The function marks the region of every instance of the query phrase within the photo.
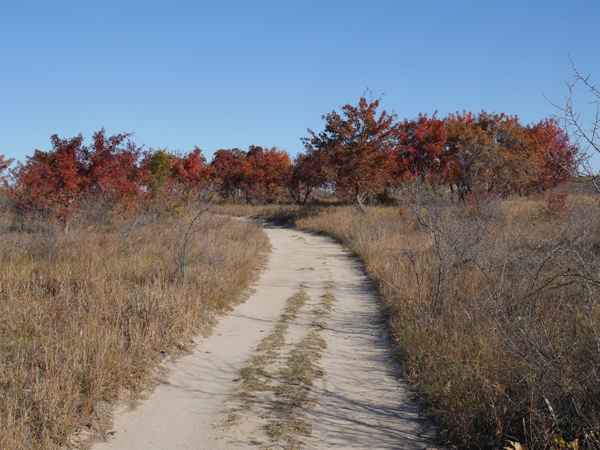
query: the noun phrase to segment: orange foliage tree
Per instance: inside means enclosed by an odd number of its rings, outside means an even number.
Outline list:
[[[270,149],[266,149],[259,146],[250,146],[246,156],[245,190],[247,200],[263,202],[272,202],[282,198],[286,191],[287,182],[292,172],[292,166],[288,153],[280,150],[274,147]]]
[[[308,154],[319,155],[320,160],[326,165],[327,175],[339,195],[346,198],[353,198],[364,212],[363,202],[366,198],[374,196],[383,189],[388,178],[392,151],[395,146],[396,129],[394,125],[395,113],[389,114],[384,110],[378,115],[376,113],[381,99],[368,101],[363,95],[356,107],[348,104],[342,107],[342,116],[335,111],[321,117],[327,122],[324,131],[318,134],[308,129],[310,137],[301,138]]]
[[[503,194],[514,193],[525,193],[530,192],[534,184],[540,177],[542,170],[541,163],[536,156],[536,152],[530,145],[526,128],[521,125],[517,116],[510,116],[503,114],[489,114],[482,111],[478,116],[477,126],[486,134],[489,144],[481,156],[485,170],[482,172],[483,180],[487,185],[488,190]]]
[[[452,183],[458,190],[460,198],[464,198],[474,187],[502,194],[518,193],[522,194],[549,187],[546,177],[551,176],[558,180],[561,176],[557,170],[559,165],[572,167],[575,162],[573,149],[569,147],[568,140],[554,122],[544,122],[532,127],[525,127],[520,124],[518,117],[504,114],[490,114],[483,111],[477,116],[470,112],[452,114],[446,119],[447,139],[447,165]],[[551,165],[550,160],[555,161],[556,167]]]

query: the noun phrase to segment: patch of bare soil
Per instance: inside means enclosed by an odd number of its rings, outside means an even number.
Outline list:
[[[253,295],[220,320],[209,337],[202,339],[195,351],[177,361],[164,383],[134,410],[117,412],[107,441],[94,444],[93,450],[124,449],[238,449],[245,448],[276,449],[421,449],[430,446],[427,437],[429,426],[419,415],[419,406],[412,401],[406,385],[400,381],[389,338],[379,311],[377,299],[359,265],[333,240],[274,225],[265,225],[273,248],[268,265],[255,286]]]

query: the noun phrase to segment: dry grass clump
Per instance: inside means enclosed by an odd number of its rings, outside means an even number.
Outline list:
[[[326,319],[335,300],[329,286],[316,304],[306,293],[304,285],[301,284],[297,293],[288,298],[284,310],[272,332],[261,341],[254,353],[252,362],[241,370],[239,378],[235,380],[240,382],[237,395],[243,402],[239,409],[235,409],[229,417],[228,423],[243,419],[242,411],[258,407],[260,411],[260,417],[266,421],[264,428],[265,435],[270,439],[270,444],[260,448],[264,449],[287,448],[299,448],[303,445],[299,436],[311,436],[312,425],[305,420],[306,410],[313,407],[316,402],[311,389],[315,379],[324,376],[319,363],[321,355],[327,344],[320,333],[326,326]],[[297,325],[303,325],[305,329],[301,340],[290,340],[287,327],[292,320]],[[255,446],[264,444],[254,438]]]
[[[139,390],[146,386],[150,369],[173,351],[185,349],[190,344],[193,330],[205,323],[215,311],[240,295],[261,267],[268,242],[265,234],[256,225],[215,215],[209,210],[189,206],[175,214],[159,216],[141,213],[126,219],[89,215],[68,229],[37,222],[17,222],[5,209],[0,219],[0,449],[54,449],[69,445],[71,433],[80,428],[101,428],[99,406],[115,398],[121,389]]]
[[[379,288],[399,354],[408,376],[426,404],[426,412],[435,418],[443,435],[452,442],[487,447],[505,446],[507,441],[516,441],[529,448],[600,448],[600,210],[596,198],[572,197],[560,203],[534,198],[501,199],[474,195],[463,204],[434,189],[416,186],[394,207],[371,207],[364,216],[354,207],[333,207],[297,220],[295,224],[302,229],[329,234],[341,240],[364,261],[367,271]]]

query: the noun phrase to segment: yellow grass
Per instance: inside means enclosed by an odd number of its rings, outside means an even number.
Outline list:
[[[90,216],[69,228],[68,233],[62,228],[29,221],[18,223],[8,211],[3,211],[0,222],[0,449],[56,449],[69,444],[70,434],[76,430],[101,427],[102,412],[100,406],[115,399],[122,389],[137,391],[146,386],[152,368],[169,354],[188,348],[192,343],[194,331],[205,324],[217,310],[240,296],[262,265],[268,242],[265,234],[257,226],[204,212],[189,226],[199,209],[190,208],[170,216],[139,214],[123,220]],[[181,263],[181,244],[186,241],[185,262]],[[182,278],[181,265],[187,270]]]

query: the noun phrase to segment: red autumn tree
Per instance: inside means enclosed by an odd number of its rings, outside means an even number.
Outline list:
[[[542,166],[542,170],[539,181],[536,185],[538,189],[544,190],[566,181],[576,175],[579,162],[578,157],[578,148],[570,143],[568,135],[559,125],[557,119],[545,119],[536,124],[528,127],[530,145],[537,154]]]
[[[422,175],[439,180],[447,178],[447,172],[449,155],[446,151],[447,130],[445,121],[436,117],[436,112],[433,117],[429,118],[425,115],[420,114],[417,118],[410,121],[406,119],[397,125],[398,129],[398,146],[395,152],[395,165],[393,173],[395,179],[400,180],[406,176]]]
[[[140,186],[142,175],[138,162],[140,151],[128,138],[131,134],[123,134],[107,137],[103,129],[94,134],[93,143],[89,148],[83,145],[83,138],[81,134],[71,139],[61,139],[56,135],[51,136],[52,150],[46,152],[35,150],[34,155],[27,158],[26,164],[19,164],[13,172],[14,182],[11,191],[19,206],[30,211],[49,213],[64,222],[70,221],[83,199],[103,200],[113,206],[124,208],[130,207],[142,191]]]
[[[343,197],[355,199],[360,209],[364,211],[363,202],[368,197],[373,196],[383,188],[387,180],[390,166],[390,157],[395,145],[395,136],[396,130],[394,126],[395,114],[387,114],[385,110],[377,115],[380,99],[368,101],[362,96],[357,107],[347,104],[342,107],[342,116],[335,111],[322,117],[326,122],[325,130],[318,134],[309,129],[310,137],[301,139],[309,154],[318,154],[327,167],[329,177],[337,192]]]
[[[204,188],[208,188],[214,168],[206,164],[206,160],[199,148],[195,147],[193,151],[184,156],[170,155],[170,164],[171,176],[176,186],[176,189],[180,191],[184,197],[188,197],[192,194],[197,193]]]
[[[246,152],[237,148],[232,149],[221,149],[215,152],[211,165],[214,171],[215,182],[220,196],[225,199],[239,199],[244,195],[244,191],[246,187],[246,179],[247,167]]]
[[[107,137],[104,128],[93,134],[93,141],[89,149],[84,153],[85,157],[84,163],[87,168],[85,175],[86,181],[87,196],[93,196],[113,205],[126,208],[131,207],[137,198],[142,194],[141,185],[143,181],[143,172],[138,164],[142,150],[129,140],[131,133],[117,134]]]
[[[70,220],[76,208],[77,202],[82,198],[88,184],[86,177],[87,167],[83,162],[87,157],[87,149],[83,144],[83,138],[80,133],[78,136],[70,139],[61,139],[56,135],[51,136],[52,150],[47,152],[35,150],[33,156],[28,157],[25,164],[20,163],[14,171],[15,182],[12,193],[19,206],[30,211],[49,213],[65,222]]]
[[[266,149],[259,146],[250,146],[246,155],[246,160],[244,181],[245,187],[246,199],[251,201],[272,202],[279,199],[285,194],[288,181],[291,175],[292,167],[288,153],[280,150],[274,147],[270,149]]]
[[[324,164],[319,158],[319,153],[308,153],[304,154],[299,154],[295,157],[291,174],[288,181],[288,187],[291,197],[298,203],[304,204],[317,188],[325,186],[327,182],[327,177]]]

